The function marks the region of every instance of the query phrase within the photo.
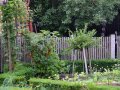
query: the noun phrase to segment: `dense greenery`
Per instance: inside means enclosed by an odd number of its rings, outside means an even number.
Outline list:
[[[106,70],[104,69],[111,70],[112,70],[116,68],[119,68],[120,60],[110,60],[106,59],[104,60],[92,60],[91,64],[93,72],[95,71],[99,71],[102,72]],[[78,60],[74,62],[74,66],[75,72],[80,73],[84,71],[83,63],[84,65],[83,61],[79,60]],[[65,73],[71,73],[72,71],[72,69],[73,61],[64,60],[65,64],[65,68],[64,66],[65,70]],[[89,67],[89,64],[88,65]],[[69,69],[66,69],[67,68]]]
[[[39,89],[40,90],[44,89],[49,90],[49,89],[52,90],[56,89],[59,90],[119,90],[120,88],[120,87],[110,86],[97,85],[93,83],[89,83],[85,84],[85,85],[79,82],[70,82],[57,80],[43,79],[33,78],[29,80],[30,82],[35,88],[37,90]]]
[[[30,85],[32,84],[34,89],[40,89],[42,90],[44,88],[48,89],[52,89],[56,88],[64,90],[79,90],[79,89],[81,90],[81,88],[87,90],[89,87],[89,90],[94,90],[98,89],[102,90],[106,90],[109,88],[106,86],[98,86],[93,83],[98,82],[102,82],[108,84],[109,84],[113,81],[119,81],[120,79],[120,71],[119,65],[120,61],[118,60],[97,60],[92,61],[92,68],[94,73],[87,75],[84,73],[82,72],[81,74],[83,63],[82,61],[75,61],[75,72],[78,72],[76,73],[75,73],[73,78],[69,77],[70,69],[72,65],[72,61],[65,60],[60,62],[64,63],[63,62],[65,63],[64,67],[62,67],[64,74],[65,72],[65,78],[64,76],[65,81],[59,80],[57,80],[61,78],[60,77],[59,75],[55,75],[50,79],[56,79],[54,80],[47,79],[33,78],[26,78],[26,75],[27,73],[31,76],[27,76],[28,77],[33,77],[30,74],[35,73],[31,71],[33,70],[31,68],[30,70],[29,64],[24,64],[18,63],[18,66],[17,64],[13,73],[8,73],[0,74],[0,85],[7,77],[7,79],[12,78],[13,85],[14,84],[20,86],[21,84],[25,86],[26,85],[28,85],[28,81],[29,79]],[[120,87],[111,87],[111,90],[113,90]],[[89,82],[92,83],[94,84],[89,84]],[[45,74],[48,73],[47,71]],[[66,69],[67,68],[69,69]],[[111,70],[113,71],[110,71]],[[13,76],[10,76],[11,75]]]
[[[50,89],[55,89],[55,88],[59,90],[81,90],[87,88],[83,86],[85,85],[82,85],[82,83],[74,82],[70,82],[57,80],[43,79],[33,78],[29,80],[30,82],[33,86],[33,87],[36,86],[38,88],[40,88],[42,87],[40,86],[45,87],[49,89],[52,88]],[[37,86],[38,84],[38,87]]]
[[[69,29],[74,31],[77,28],[82,28],[84,25],[84,23],[93,23],[98,24],[102,23],[111,22],[114,18],[117,15],[120,4],[119,0],[43,0],[31,0],[31,2],[30,6],[33,11],[33,20],[34,22],[37,26],[38,30],[45,30],[56,31],[56,30],[63,34],[65,34],[68,30]]]
[[[14,67],[14,63],[16,59],[16,48],[14,47],[15,45],[15,39],[17,30],[17,26],[14,25],[16,24],[21,21],[20,20],[20,19],[17,18],[22,17],[26,14],[25,11],[26,13],[25,3],[21,0],[9,0],[6,5],[2,6],[1,11],[2,9],[2,20],[3,26],[3,30],[2,34],[3,32],[4,41],[4,45],[6,48],[5,52],[6,60],[9,64],[9,71],[13,71]],[[16,21],[17,19],[17,23]]]
[[[49,31],[42,31],[42,32],[37,34],[35,33],[31,33],[29,32],[24,34],[25,38],[28,43],[29,48],[28,46],[29,54],[31,59],[32,65],[34,69],[34,76],[39,77],[52,77],[54,75],[59,73],[61,68],[61,64],[59,63],[61,63],[57,54],[55,53],[54,48],[55,45],[53,44],[55,43],[53,39],[53,38],[56,33],[51,33],[51,35]]]
[[[87,24],[84,25],[86,26],[82,29],[77,30],[76,32],[72,34],[69,41],[70,45],[69,49],[70,47],[73,51],[73,49],[76,50],[82,50],[83,52],[84,59],[85,67],[86,74],[88,74],[88,70],[87,61],[85,49],[94,45],[98,42],[96,41],[100,41],[98,40],[93,38],[96,33],[95,30],[94,30],[87,32],[87,26],[88,28]],[[91,61],[90,63],[90,69],[91,67]]]
[[[27,89],[41,90],[45,89],[48,90],[100,90],[106,90],[109,88],[106,86],[98,86],[99,82],[106,85],[107,84],[119,83],[120,79],[120,60],[98,60],[92,61],[90,60],[87,61],[86,57],[85,48],[92,46],[97,44],[96,39],[93,38],[95,34],[94,30],[87,33],[87,25],[82,29],[81,29],[87,21],[89,25],[94,23],[97,24],[109,22],[113,20],[118,11],[120,3],[119,0],[62,0],[31,0],[31,8],[33,11],[33,19],[39,29],[45,29],[40,31],[40,33],[36,33],[27,31],[20,33],[22,37],[25,41],[27,46],[26,51],[26,58],[24,59],[29,59],[27,63],[25,62],[16,61],[16,49],[15,44],[16,30],[18,30],[17,22],[21,22],[20,18],[22,18],[25,14],[26,9],[25,4],[22,0],[9,0],[6,6],[2,6],[3,18],[2,17],[3,29],[3,33],[6,50],[6,55],[7,57],[5,63],[7,60],[9,64],[9,71],[11,72],[5,72],[2,74],[0,74],[0,84],[2,84],[1,89],[12,89],[19,90],[18,86],[26,90],[27,88],[22,87],[32,87]],[[77,48],[78,49],[83,50],[84,63],[80,60],[76,61],[60,60],[55,50],[55,43],[54,38],[58,36],[58,32],[49,32],[52,31],[58,31],[65,34],[68,30],[70,35],[71,34],[70,30],[76,30],[76,32],[72,34],[69,41],[70,45],[69,49],[74,49],[75,52]],[[120,87],[111,87],[111,90],[120,89]],[[21,47],[23,46],[23,42],[21,42]],[[85,68],[83,67],[85,62]],[[88,62],[90,61],[90,65]],[[8,66],[8,65],[4,65],[8,67]],[[83,72],[86,71],[86,73]]]

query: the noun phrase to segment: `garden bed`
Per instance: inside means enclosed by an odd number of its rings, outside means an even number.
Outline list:
[[[107,83],[101,82],[97,82],[97,85],[103,85],[116,86],[120,86],[120,82],[118,82],[112,81],[114,82]]]

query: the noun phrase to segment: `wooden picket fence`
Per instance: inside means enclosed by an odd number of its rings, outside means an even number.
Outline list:
[[[120,36],[117,36],[116,39],[116,58],[119,59],[120,59]]]
[[[110,59],[113,58],[114,60],[115,56],[115,35],[112,35],[108,37],[94,37],[96,38],[100,38],[100,40],[97,45],[98,46],[94,46],[87,49],[86,50],[87,59],[92,60]],[[58,38],[59,37],[55,38],[55,51],[58,55],[61,60],[83,60],[83,52],[80,50],[72,50],[68,52],[65,52],[65,49],[66,51],[68,47],[69,49],[69,42],[68,44],[69,37],[64,37]],[[20,36],[17,36],[16,39],[15,44],[18,48],[17,53],[16,51],[17,56],[17,60],[25,61],[29,61],[30,59],[31,58],[27,58],[26,55],[26,54],[30,52],[27,49],[28,45],[25,40],[24,37]],[[4,54],[4,48],[6,48],[2,45],[1,41],[2,43],[2,38],[0,38],[0,57],[1,61],[5,60],[4,56],[5,52]],[[117,39],[117,56],[115,57],[120,58],[120,36],[118,36]]]
[[[100,42],[99,40],[98,45],[91,47],[87,49],[86,50],[87,59],[95,60],[106,59],[110,59],[111,57],[111,37],[99,37],[100,39],[99,38]],[[56,49],[55,49],[57,53],[62,60],[83,60],[83,52],[80,50],[72,50],[72,51],[68,53],[68,52],[63,55],[62,52],[65,52],[63,51],[69,47],[68,41],[69,39],[69,37],[63,37],[61,38],[57,38],[55,39],[56,43]]]

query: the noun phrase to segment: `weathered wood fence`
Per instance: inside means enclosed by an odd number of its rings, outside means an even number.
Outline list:
[[[115,46],[116,44],[115,48],[116,54],[116,58],[119,59],[120,59],[120,36],[117,36],[116,39]]]
[[[111,59],[120,58],[120,36],[117,36],[115,39],[115,35],[112,35],[108,37],[94,37],[96,38],[100,38],[100,40],[97,45],[98,46],[94,46],[87,49],[86,50],[87,59],[95,60],[106,59]],[[55,47],[55,51],[59,56],[61,60],[83,60],[83,52],[80,50],[73,50],[69,52],[65,53],[64,50],[66,50],[69,46],[69,42],[68,44],[69,37],[64,37],[60,38],[55,38],[55,42],[56,46]],[[22,61],[26,61],[30,60],[26,57],[26,55],[28,52],[27,48],[28,46],[26,42],[25,41],[24,37],[20,36],[17,36],[16,41],[16,45],[18,48],[17,53],[16,51],[17,57],[17,59]],[[2,40],[0,37],[0,63],[5,59],[4,56],[4,49],[5,47],[1,44]]]
[[[103,59],[109,59],[113,57],[114,58],[112,55],[113,54],[111,50],[113,49],[110,49],[114,46],[112,45],[111,41],[112,43],[111,39],[112,41],[111,37],[114,37],[112,36],[110,37],[100,37],[100,41],[99,41],[97,46],[91,47],[87,49],[86,50],[86,54],[88,59],[94,60]],[[65,60],[69,59],[67,60],[83,60],[83,52],[80,50],[73,50],[72,52],[65,55],[60,54],[63,52],[61,51],[64,51],[67,47],[68,49],[69,45],[67,41],[68,39],[69,41],[69,37],[64,37],[62,38],[56,38],[56,40],[55,40],[57,44],[56,45],[56,51],[60,56],[61,59]]]
[[[94,37],[96,38],[100,38],[100,41],[99,41],[97,46],[94,46],[87,49],[86,50],[87,59],[92,60],[110,59],[114,59],[116,58],[120,59],[120,36],[110,35],[112,36],[106,37]],[[61,60],[83,60],[83,52],[80,50],[73,50],[69,52],[65,53],[63,53],[65,49],[66,50],[69,46],[69,42],[68,44],[69,37],[64,37],[60,38],[55,38],[55,51],[59,56]],[[25,40],[24,37],[20,36],[18,36],[16,37],[15,46],[19,47],[18,48],[18,49],[16,53],[17,55],[17,60],[25,61],[26,62],[30,60],[30,58],[27,58],[26,55],[29,51],[27,49],[28,45]],[[6,61],[5,54],[5,47],[3,43],[3,39],[4,38],[0,37],[0,72],[2,72],[3,62]]]

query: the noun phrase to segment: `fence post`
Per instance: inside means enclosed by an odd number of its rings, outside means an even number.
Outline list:
[[[111,36],[111,59],[115,59],[115,35],[113,33]]]

